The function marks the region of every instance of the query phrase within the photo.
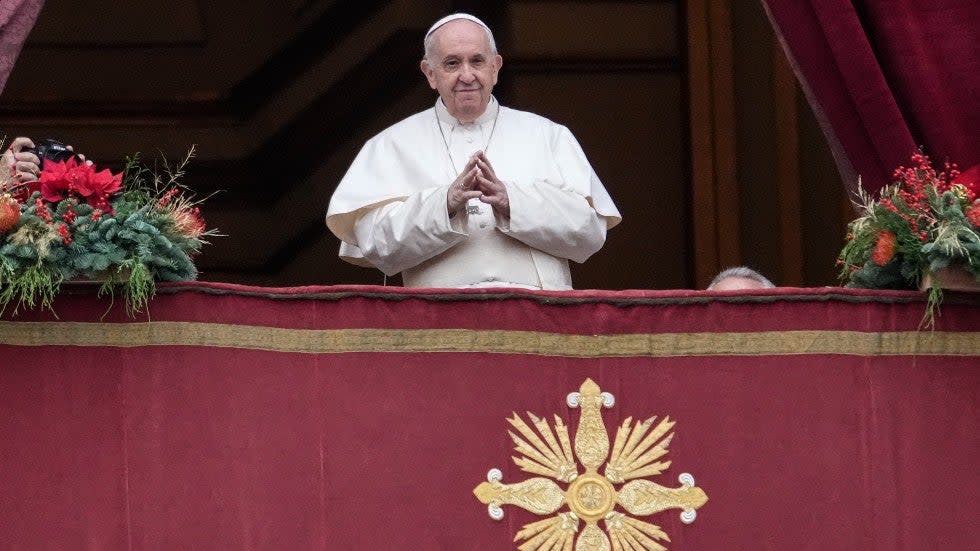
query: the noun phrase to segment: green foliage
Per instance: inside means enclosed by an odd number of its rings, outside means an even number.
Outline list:
[[[13,304],[13,312],[17,313],[21,307],[32,309],[38,306],[50,308],[60,286],[62,279],[44,267],[40,262],[28,267],[4,282],[5,284],[0,291],[0,312],[4,311],[9,305]]]

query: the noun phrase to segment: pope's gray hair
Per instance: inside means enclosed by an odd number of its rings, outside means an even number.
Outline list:
[[[754,280],[762,284],[764,288],[774,288],[775,286],[770,280],[753,269],[743,266],[739,266],[726,269],[719,273],[712,281],[706,289],[710,290],[723,280],[732,277],[744,278]]]
[[[434,45],[434,39],[435,35],[445,24],[434,30],[425,37],[423,42],[424,50],[424,55],[423,59],[432,62],[436,61],[432,59],[432,52]],[[489,46],[490,53],[493,57],[498,54],[496,43],[492,32],[488,27],[475,22],[473,23],[478,25],[485,31]],[[469,20],[464,18],[460,18],[460,20]],[[447,21],[448,23],[452,21]]]

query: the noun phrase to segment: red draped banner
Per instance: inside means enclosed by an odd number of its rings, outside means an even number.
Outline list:
[[[920,293],[824,289],[737,293],[682,291],[654,292],[415,291],[366,287],[264,289],[215,284],[186,284],[161,287],[147,315],[132,319],[84,286],[59,298],[53,312],[6,313],[0,321],[0,537],[4,549],[290,549],[453,550],[516,549],[515,536],[524,525],[546,518],[507,504],[499,522],[472,493],[494,467],[501,469],[505,485],[535,477],[517,467],[507,418],[529,412],[552,423],[556,415],[575,437],[583,410],[572,409],[565,399],[589,377],[616,399],[600,416],[611,441],[626,418],[670,417],[675,423],[663,473],[647,476],[654,483],[676,489],[680,473],[690,473],[707,496],[693,524],[683,524],[676,508],[637,518],[663,528],[670,549],[980,549],[977,502],[980,413],[980,309],[976,297],[948,295],[934,331],[917,331],[925,304]]]
[[[33,27],[43,5],[43,0],[3,0],[0,4],[0,93],[4,89],[6,82],[27,37]]]
[[[865,189],[873,193],[892,180],[892,172],[900,165],[907,165],[911,152],[920,145],[940,166],[945,159],[959,164],[961,169],[980,170],[980,47],[980,3],[975,0],[870,0],[859,2],[848,0],[762,0],[771,20],[822,126],[846,182],[853,186],[861,175]]]

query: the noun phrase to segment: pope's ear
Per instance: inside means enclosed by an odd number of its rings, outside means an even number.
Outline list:
[[[421,71],[425,76],[431,88],[435,90],[437,89],[434,73],[434,70],[427,60],[423,59],[420,63],[420,67]]]
[[[502,56],[498,54],[494,57],[495,67],[493,78],[493,84],[497,84],[498,75],[503,63]]]

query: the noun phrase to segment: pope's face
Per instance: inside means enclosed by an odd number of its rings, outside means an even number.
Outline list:
[[[433,33],[433,45],[430,59],[422,60],[421,67],[431,87],[438,92],[450,114],[462,122],[471,122],[481,115],[486,108],[502,62],[502,56],[491,54],[487,33],[481,26],[469,20],[457,19],[444,24]]]

